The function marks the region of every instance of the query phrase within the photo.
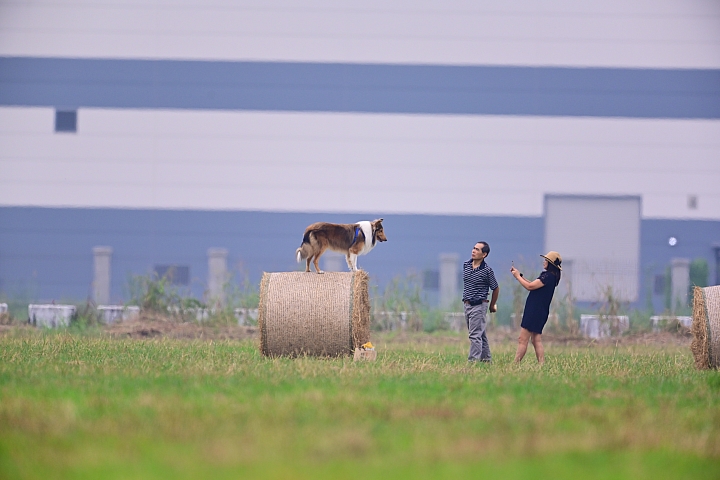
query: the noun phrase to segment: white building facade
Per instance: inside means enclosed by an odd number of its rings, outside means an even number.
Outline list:
[[[720,3],[708,1],[501,2],[243,2],[186,0],[182,2],[61,1],[1,2],[0,11],[0,220],[4,220],[5,265],[0,256],[0,291],[35,282],[25,265],[40,254],[49,229],[35,235],[29,225],[38,211],[73,224],[87,210],[105,209],[107,216],[151,212],[156,224],[190,221],[183,211],[210,221],[209,212],[315,213],[321,215],[386,216],[441,216],[476,219],[481,236],[484,218],[543,219],[546,195],[639,197],[640,221],[668,221],[668,231],[699,228],[680,255],[712,257],[714,242],[720,238]],[[102,224],[80,241],[112,245],[121,260],[132,229]],[[520,248],[503,250],[502,259],[545,247],[543,231],[496,234],[499,243],[511,237],[533,237]],[[157,259],[131,253],[151,248],[139,241],[125,252],[128,263],[123,275],[148,262],[174,263],[156,242]],[[637,253],[638,274],[650,261],[661,269],[671,252],[656,261]],[[252,267],[262,270],[286,266],[272,262]],[[633,301],[642,296],[644,280],[639,279]],[[243,261],[258,257],[248,245]],[[437,236],[435,251],[448,251]],[[289,228],[282,235],[301,235]]]

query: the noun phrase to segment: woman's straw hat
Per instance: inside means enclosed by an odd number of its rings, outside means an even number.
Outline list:
[[[551,251],[544,255],[539,255],[544,258],[550,263],[560,270],[562,270],[561,266],[562,260],[562,259],[559,253],[555,251]]]

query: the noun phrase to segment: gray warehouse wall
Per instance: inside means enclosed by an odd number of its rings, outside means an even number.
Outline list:
[[[304,228],[314,221],[351,222],[381,216],[377,214],[298,214],[292,213],[22,208],[0,208],[0,294],[6,296],[29,296],[38,301],[71,299],[83,300],[92,296],[93,246],[112,246],[111,301],[127,300],[128,277],[133,274],[147,274],[157,265],[188,265],[192,293],[201,297],[206,288],[208,248],[220,247],[228,249],[228,267],[237,280],[246,273],[252,282],[258,282],[263,271],[281,271],[298,269],[293,253],[300,243]],[[441,253],[458,253],[461,261],[467,259],[474,242],[487,240],[493,247],[488,262],[495,270],[500,280],[506,276],[511,261],[538,270],[541,264],[540,253],[544,253],[544,219],[540,217],[511,217],[404,215],[383,215],[388,241],[358,260],[359,266],[370,272],[374,284],[382,288],[394,276],[438,270],[438,258]],[[720,244],[720,221],[641,220],[639,297],[635,305],[644,309],[650,302],[659,313],[664,307],[664,294],[653,292],[653,281],[675,257],[702,258],[710,264],[709,281],[715,279],[713,244]],[[672,235],[678,240],[674,247],[667,243]]]

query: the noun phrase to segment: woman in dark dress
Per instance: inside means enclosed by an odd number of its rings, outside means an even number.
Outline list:
[[[544,350],[541,339],[542,332],[548,318],[550,305],[555,288],[559,283],[561,276],[561,266],[562,260],[559,252],[551,251],[546,255],[540,255],[545,259],[542,272],[538,278],[531,282],[525,279],[517,269],[511,266],[511,272],[521,285],[530,292],[527,298],[521,324],[521,328],[515,360],[518,364],[523,358],[527,350],[528,342],[532,341],[539,364],[544,364]]]

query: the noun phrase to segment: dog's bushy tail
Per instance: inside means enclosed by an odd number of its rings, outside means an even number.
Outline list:
[[[310,239],[310,233],[312,232],[308,232],[303,236],[303,241],[300,247],[296,251],[296,259],[298,263],[308,258],[311,252]]]

